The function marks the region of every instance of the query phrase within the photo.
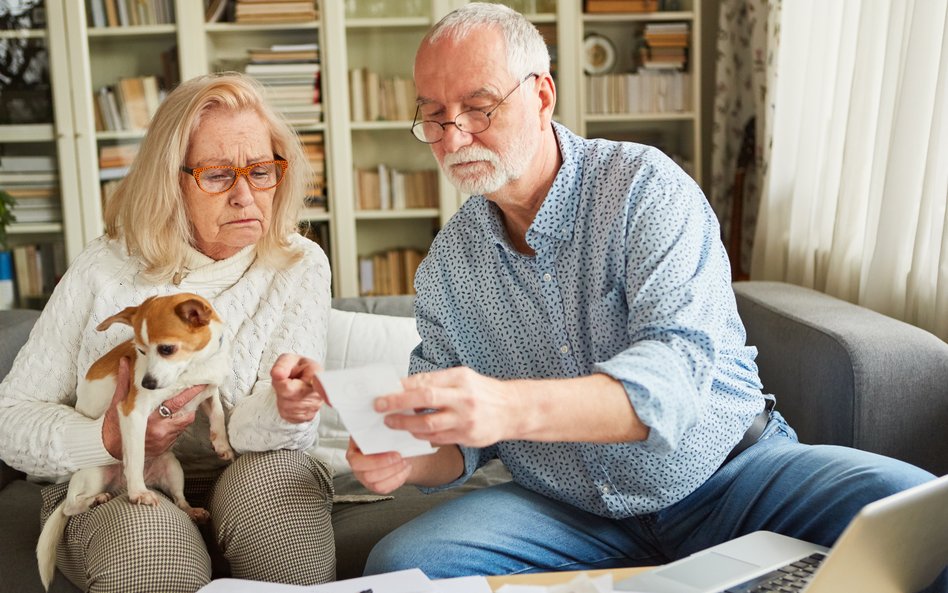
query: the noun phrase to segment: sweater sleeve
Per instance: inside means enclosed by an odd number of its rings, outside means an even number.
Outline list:
[[[313,421],[299,424],[290,423],[280,418],[270,376],[270,371],[278,356],[284,353],[296,353],[315,360],[321,364],[325,362],[330,305],[330,273],[328,259],[318,246],[311,244],[304,259],[282,275],[281,282],[287,283],[286,299],[274,310],[278,318],[261,357],[256,382],[247,396],[239,400],[232,410],[228,427],[231,444],[238,453],[281,449],[306,450],[315,443],[319,414]]]
[[[77,359],[84,330],[89,318],[94,298],[89,276],[96,274],[92,268],[102,249],[102,243],[94,243],[70,267],[59,283],[0,387],[0,457],[11,466],[30,475],[46,479],[58,479],[84,467],[116,463],[103,446],[101,435],[102,420],[87,418],[74,409],[78,374]]]

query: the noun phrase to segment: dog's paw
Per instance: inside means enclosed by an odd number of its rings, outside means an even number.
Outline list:
[[[210,517],[209,513],[206,509],[198,507],[199,508],[195,508],[185,509],[185,510],[193,522],[199,524],[203,524],[208,522]]]
[[[108,503],[112,498],[112,493],[104,492],[94,496],[92,506]]]
[[[129,499],[133,504],[154,506],[158,506],[159,502],[158,496],[153,492],[149,490],[145,490],[141,492],[129,493]]]
[[[236,456],[234,451],[225,438],[225,439],[213,439],[212,442],[215,451],[222,460],[228,461],[232,461]]]

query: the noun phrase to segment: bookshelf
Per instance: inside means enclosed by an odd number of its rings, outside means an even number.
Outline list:
[[[23,241],[54,239],[64,242],[67,261],[103,231],[102,212],[103,177],[121,175],[121,164],[104,157],[133,150],[145,132],[139,127],[108,129],[97,114],[97,92],[127,79],[155,78],[167,87],[175,80],[221,70],[244,70],[250,58],[249,50],[266,50],[274,45],[317,47],[320,116],[304,113],[295,128],[313,143],[312,162],[322,159],[319,187],[305,212],[307,235],[321,243],[331,258],[334,296],[354,296],[363,292],[359,277],[368,260],[388,251],[422,252],[465,199],[441,176],[427,146],[415,141],[408,132],[411,114],[389,108],[403,99],[381,99],[387,88],[410,85],[414,51],[431,24],[466,0],[321,0],[313,17],[291,22],[231,22],[234,10],[225,8],[217,21],[205,21],[205,10],[219,1],[169,0],[151,3],[155,12],[122,21],[117,6],[130,0],[45,0],[47,26],[14,33],[0,31],[0,39],[28,37],[48,44],[54,111],[51,120],[19,126],[0,126],[0,155],[36,147],[58,156],[59,185],[62,189],[62,224],[39,227],[22,226],[15,236]],[[558,98],[555,119],[582,135],[655,143],[687,164],[694,177],[701,182],[700,85],[694,73],[700,72],[700,3],[696,0],[653,0],[660,10],[643,13],[586,13],[580,0],[505,0],[536,24],[553,49]],[[591,34],[609,39],[617,54],[609,75],[621,75],[635,68],[636,47],[648,24],[686,23],[689,52],[683,74],[692,78],[683,108],[664,112],[597,109],[592,103],[593,86],[602,82],[584,72],[584,41]],[[378,183],[380,207],[360,205],[360,187],[372,172],[388,181]],[[407,203],[407,179],[417,174],[427,178],[426,201]],[[357,78],[362,83],[361,102],[351,90]],[[365,84],[381,90],[368,95]],[[109,4],[117,8],[110,22]]]
[[[0,19],[0,51],[10,78],[0,89],[0,188],[9,192],[18,201],[12,212],[19,220],[7,227],[7,240],[16,269],[13,275],[16,294],[13,304],[20,307],[42,307],[58,278],[65,270],[69,257],[78,253],[84,244],[81,228],[81,210],[65,190],[78,182],[78,171],[75,165],[75,148],[71,141],[70,82],[66,59],[65,15],[60,4],[43,6],[43,2],[35,1],[9,6]]]

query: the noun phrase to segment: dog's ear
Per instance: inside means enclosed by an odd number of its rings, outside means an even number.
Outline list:
[[[192,327],[199,327],[208,325],[211,319],[212,311],[207,304],[197,299],[189,299],[180,303],[175,307],[175,311],[179,318]]]
[[[98,331],[102,331],[108,328],[115,323],[121,323],[132,326],[132,319],[139,307],[131,306],[124,309],[124,310],[102,321],[96,328]]]

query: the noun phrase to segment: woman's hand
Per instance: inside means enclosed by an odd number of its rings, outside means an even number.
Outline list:
[[[383,495],[388,494],[406,483],[412,472],[412,463],[396,452],[389,452],[371,455],[365,455],[350,437],[346,458],[352,470],[353,476],[364,486],[371,491]]]
[[[194,420],[196,412],[177,413],[183,408],[196,396],[205,389],[207,385],[198,385],[190,387],[162,403],[172,415],[164,417],[156,410],[149,415],[145,437],[145,457],[155,457],[167,451],[174,443],[177,438]],[[130,377],[128,361],[125,357],[120,360],[115,392],[111,403],[105,414],[102,430],[103,442],[107,451],[116,459],[123,460],[121,433],[117,408],[129,393]]]
[[[276,396],[278,410],[282,419],[292,423],[302,423],[312,421],[324,403],[328,402],[324,389],[314,374],[323,369],[313,360],[294,354],[282,354],[277,360],[271,370],[272,383]]]

